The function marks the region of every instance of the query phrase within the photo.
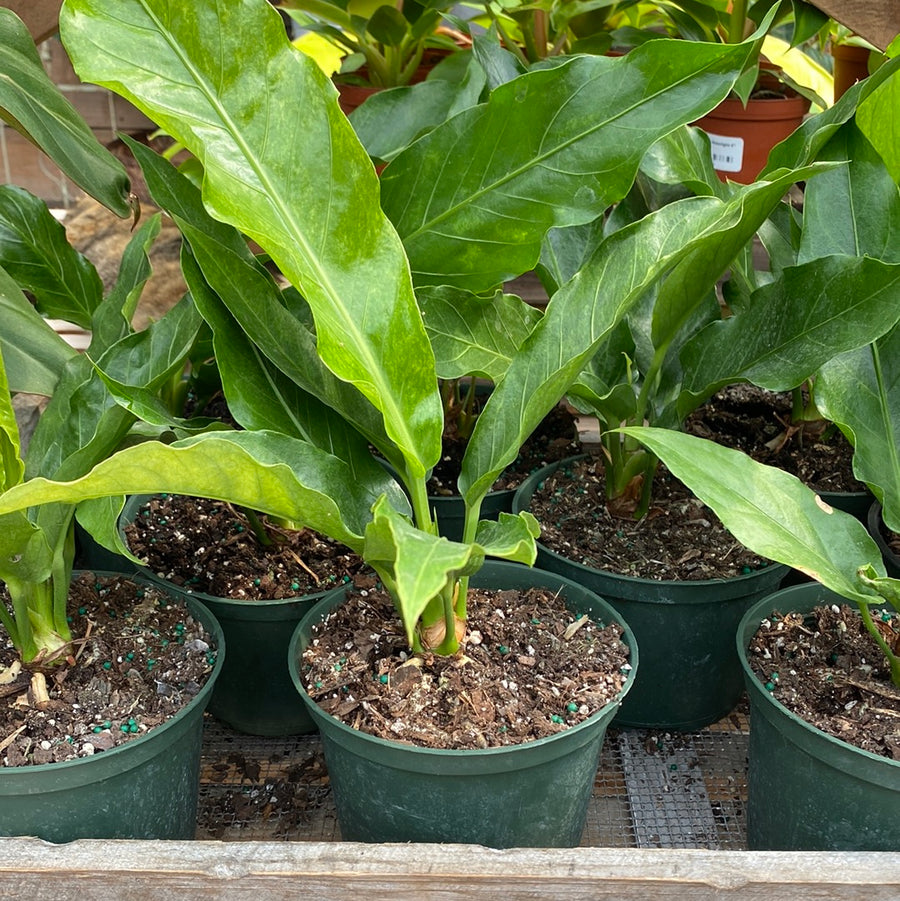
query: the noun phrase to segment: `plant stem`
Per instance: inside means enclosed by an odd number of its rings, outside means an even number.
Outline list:
[[[860,602],[859,607],[861,616],[866,627],[870,634],[879,646],[888,662],[890,669],[892,683],[900,688],[900,658],[896,655],[875,624],[872,618],[868,605]]]

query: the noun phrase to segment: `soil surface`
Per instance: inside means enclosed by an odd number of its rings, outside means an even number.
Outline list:
[[[661,466],[655,478],[651,510],[642,521],[635,521],[626,512],[620,517],[606,508],[603,459],[596,457],[559,471],[536,491],[530,508],[543,527],[541,543],[555,552],[588,566],[625,575],[662,580],[695,580],[727,578],[757,570],[769,563],[738,544],[714,515]],[[817,491],[863,491],[866,487],[855,479],[852,472],[852,447],[837,428],[823,429],[824,424],[814,424],[801,431],[790,428],[791,394],[778,394],[748,385],[735,385],[721,391],[687,419],[685,431],[744,452],[760,462],[785,469]]]
[[[10,767],[43,764],[93,755],[137,738],[174,716],[196,696],[213,670],[217,653],[202,625],[193,619],[185,607],[149,584],[137,583],[123,576],[112,578],[83,573],[74,578],[69,597],[73,640],[67,657],[58,664],[20,668],[19,657],[3,630],[0,636],[0,765]],[[46,682],[47,698],[38,690],[42,681]]]
[[[691,581],[733,577],[766,567],[768,562],[745,548],[732,537],[715,515],[661,466],[654,481],[653,503],[646,517],[640,520],[612,515],[606,504],[603,458],[594,455],[563,466],[538,485],[529,507],[542,526],[541,545],[569,559],[594,568],[640,578]]]
[[[303,657],[300,670],[308,691],[323,709],[354,728],[384,738],[425,747],[467,749],[511,745],[555,734],[582,722],[618,694],[630,669],[627,646],[621,641],[621,629],[615,624],[602,626],[568,611],[560,598],[545,590],[489,592],[470,588],[468,611],[469,627],[466,643],[458,655],[443,658],[429,653],[411,656],[405,635],[388,594],[376,588],[354,592],[324,620]]]
[[[173,495],[158,495],[142,505],[136,520],[125,528],[129,548],[157,575],[180,586],[217,597],[252,600],[268,600],[292,598],[323,591],[350,579],[365,567],[361,558],[345,546],[308,529],[293,530],[282,528],[261,516],[259,524],[270,544],[261,544],[246,513],[224,502]]]
[[[900,688],[892,684],[884,655],[865,627],[856,607],[832,605],[817,608],[809,615],[775,613],[763,623],[750,644],[750,663],[756,675],[777,700],[808,723],[833,736],[865,750],[900,761]],[[900,615],[880,611],[873,616],[883,636],[896,651],[900,650]]]
[[[684,431],[742,451],[759,462],[780,468],[796,476],[813,490],[835,492],[866,491],[866,486],[854,477],[852,467],[853,448],[838,428],[823,422],[809,423],[800,430],[791,427],[791,393],[777,393],[746,384],[724,388],[688,418]]]
[[[516,459],[501,475],[492,487],[493,492],[517,488],[529,475],[541,467],[581,452],[575,417],[562,406],[558,406],[548,414],[522,446]],[[428,491],[431,496],[457,496],[457,482],[468,440],[445,433],[443,441],[443,456],[434,468],[428,484]]]

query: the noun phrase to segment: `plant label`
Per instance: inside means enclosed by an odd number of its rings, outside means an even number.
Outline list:
[[[710,141],[713,166],[717,171],[732,172],[740,172],[743,166],[744,138],[718,135],[706,132]]]

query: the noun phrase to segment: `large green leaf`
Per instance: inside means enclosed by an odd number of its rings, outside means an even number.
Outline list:
[[[480,499],[505,466],[513,460],[523,441],[565,392],[624,315],[645,295],[658,279],[680,261],[687,261],[671,276],[673,296],[684,292],[686,308],[680,319],[673,305],[672,318],[676,330],[703,299],[685,294],[692,271],[698,286],[724,268],[735,248],[746,241],[796,174],[788,174],[773,182],[750,187],[725,203],[711,197],[690,198],[672,203],[611,235],[598,249],[589,263],[551,298],[547,311],[512,361],[502,384],[495,390],[478,420],[463,465],[459,486],[471,505]]]
[[[69,245],[64,226],[52,216],[45,203],[21,188],[11,185],[0,186],[0,265],[16,280],[20,287],[33,295],[39,312],[49,317],[63,319],[87,329],[91,328],[91,315],[103,298],[102,282],[93,264]]]
[[[798,262],[803,262],[832,254],[868,255],[887,262],[900,262],[900,191],[869,142],[852,120],[840,128],[821,152],[820,159],[843,161],[845,165],[819,175],[808,184],[804,192],[803,223]]]
[[[247,429],[276,431],[308,441],[346,462],[357,479],[376,484],[385,475],[381,465],[371,454],[367,441],[348,421],[314,394],[304,390],[272,364],[237,324],[224,304],[206,282],[189,252],[183,253],[183,269],[194,301],[213,330],[216,359],[230,413],[240,425]],[[240,280],[232,286],[240,290]]]
[[[443,379],[452,379],[470,375],[482,376],[496,382],[502,378],[511,359],[541,316],[540,312],[517,297],[499,292],[491,298],[474,295],[459,289],[446,287],[422,288],[418,295],[427,332],[435,353],[438,376]]]
[[[393,160],[382,176],[382,204],[402,237],[417,283],[454,284],[476,292],[489,289],[532,268],[538,259],[542,239],[550,228],[590,222],[627,193],[644,152],[664,134],[700,117],[724,98],[753,54],[755,45],[689,45],[679,41],[657,41],[619,58],[580,56],[549,68],[532,71],[496,88],[486,104],[466,110],[422,138]]]
[[[28,31],[15,14],[6,7],[0,7],[0,117],[43,150],[72,181],[97,200],[122,217],[130,215],[128,177],[122,164],[100,144],[95,135],[48,77]]]
[[[758,290],[736,315],[708,326],[685,347],[682,357],[686,375],[685,390],[703,399],[731,381],[746,380],[778,392],[797,387],[836,354],[866,345],[892,328],[900,315],[900,266],[864,257],[832,256],[783,270],[782,279]]]
[[[74,504],[86,499],[134,494],[149,494],[163,491],[223,500],[306,525],[359,551],[372,506],[379,497],[370,486],[358,483],[345,463],[310,444],[272,432],[219,432],[200,435],[167,445],[152,441],[129,447],[100,462],[89,474],[69,482],[53,482],[39,477],[15,486],[0,497],[0,514],[14,512],[38,504],[56,503]]]
[[[900,532],[900,326],[896,326],[891,332],[869,346],[833,357],[820,369],[815,382],[815,400],[822,414],[839,425],[849,435],[854,447],[853,469],[856,477],[867,484],[882,503],[884,519],[891,529]]]
[[[307,306],[300,299],[294,304],[303,308],[304,316],[289,306],[270,274],[253,256],[239,232],[229,226],[212,219],[204,209],[197,188],[166,161],[145,146],[125,138],[141,166],[154,200],[174,217],[189,238],[193,258],[183,262],[184,273],[202,313],[217,331],[217,349],[226,355],[225,367],[229,380],[228,403],[237,403],[245,428],[251,421],[261,425],[262,406],[271,404],[277,392],[285,402],[282,416],[299,417],[300,407],[289,410],[294,400],[315,397],[372,442],[399,471],[404,463],[386,433],[381,415],[356,389],[336,377],[320,360]],[[320,424],[320,438],[309,437],[318,445],[343,457],[331,440],[341,442],[337,432],[345,428],[334,421],[336,416],[309,412]],[[262,394],[254,397],[251,384],[242,383],[243,373],[232,368],[231,362],[238,366],[250,365]],[[299,434],[282,420],[279,428],[290,434]],[[332,439],[325,440],[327,428],[337,429]],[[275,367],[285,376],[279,377],[271,368]],[[285,382],[289,379],[296,387],[292,389]],[[234,329],[231,319],[241,328]],[[304,427],[314,427],[308,420]]]
[[[375,506],[373,518],[366,530],[363,556],[392,588],[392,593],[406,631],[407,640],[412,644],[415,627],[422,615],[433,599],[443,592],[448,592],[457,579],[477,571],[484,562],[484,551],[476,544],[463,544],[433,535],[412,525],[410,521],[382,501]]]
[[[68,344],[50,327],[24,295],[14,279],[0,266],[0,316],[4,324],[0,332],[0,346],[6,369],[9,390],[14,393],[20,392],[51,396],[68,361],[77,356],[77,351]]]
[[[20,436],[3,360],[2,349],[0,349],[0,467],[0,491],[4,491],[21,481],[24,474],[24,464],[20,455]]]
[[[779,469],[758,463],[743,453],[675,430],[636,427],[621,430],[648,447],[699,499],[713,510],[736,539],[757,554],[800,570],[842,596],[859,602],[873,599],[873,591],[862,591],[857,575],[858,569],[871,563],[881,577],[886,574],[879,549],[862,524],[853,517],[825,505],[816,494],[795,477]]]
[[[860,105],[857,117],[857,124],[882,157],[894,181],[900,184],[900,78],[892,76],[877,87]]]
[[[202,162],[204,202],[214,216],[232,224],[259,243],[307,299],[315,317],[319,354],[334,374],[356,386],[383,414],[386,430],[404,454],[410,473],[420,475],[439,458],[442,421],[433,358],[414,298],[407,264],[399,239],[379,207],[377,175],[337,103],[336,91],[316,63],[290,46],[280,17],[264,0],[243,0],[223,6],[213,0],[201,0],[191,5],[191,15],[163,0],[72,0],[63,8],[60,24],[62,37],[79,75],[121,93],[191,151]]]
[[[767,163],[758,178],[766,178],[780,168],[796,168],[807,165],[819,158],[819,154],[840,127],[854,116],[858,107],[881,85],[891,78],[900,68],[900,56],[882,65],[871,75],[852,86],[835,104],[819,114],[809,117],[793,133],[770,152]]]
[[[160,232],[162,223],[160,213],[146,219],[134,233],[123,251],[115,284],[107,296],[93,313],[91,326],[92,336],[88,352],[95,357],[117,341],[127,336],[133,329],[131,323],[143,290],[152,274],[152,266],[149,255],[153,244]]]

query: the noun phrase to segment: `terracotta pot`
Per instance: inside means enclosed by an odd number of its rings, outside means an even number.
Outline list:
[[[364,84],[354,84],[335,82],[339,95],[339,104],[343,112],[348,115],[374,94],[386,88]],[[422,62],[410,80],[410,85],[424,81],[437,64],[442,61],[453,51],[441,48],[433,48],[425,51]],[[367,69],[364,65],[355,73],[362,79],[367,78]]]
[[[852,86],[869,75],[868,65],[870,54],[870,49],[861,46],[840,44],[832,46],[831,52],[834,62],[833,74],[834,78],[834,100],[836,101]]]
[[[810,106],[809,100],[788,89],[784,89],[785,96],[749,100],[746,109],[739,98],[728,97],[716,108],[695,123],[707,133],[711,141],[714,166],[721,179],[746,184],[751,183],[763,168],[773,147],[788,136],[800,125]]]

